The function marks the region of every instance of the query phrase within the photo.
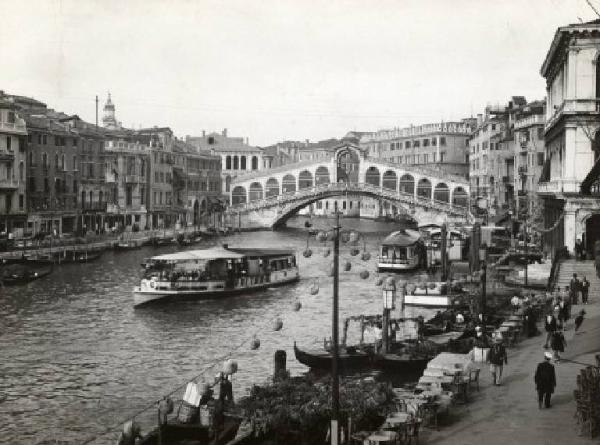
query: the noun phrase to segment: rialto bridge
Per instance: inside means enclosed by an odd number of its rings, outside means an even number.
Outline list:
[[[337,148],[329,159],[309,160],[241,175],[232,180],[230,187],[230,205],[228,214],[232,227],[266,227],[275,228],[283,224],[300,209],[324,198],[352,196],[366,196],[387,202],[397,207],[401,212],[411,215],[421,224],[433,222],[440,223],[448,220],[465,221],[469,219],[469,184],[465,178],[445,173],[439,170],[417,166],[388,163],[378,159],[368,157],[363,149],[353,145],[345,144]]]

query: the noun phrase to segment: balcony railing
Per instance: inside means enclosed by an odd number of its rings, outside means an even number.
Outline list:
[[[0,179],[0,190],[17,190],[19,185],[18,182],[13,179]]]
[[[0,122],[0,131],[5,132],[7,132],[19,134],[27,134],[26,130],[26,126],[23,120],[20,122],[11,123],[7,122]]]
[[[107,207],[107,203],[102,201],[92,201],[90,202],[83,202],[81,206],[82,210],[87,211],[106,211]]]
[[[543,125],[545,122],[545,116],[541,115],[534,115],[515,121],[514,128],[517,129],[525,128],[534,125]]]
[[[600,99],[566,99],[558,106],[554,106],[556,107],[553,114],[546,122],[545,130],[547,131],[556,124],[561,117],[566,114],[596,114],[600,112]]]
[[[0,151],[0,162],[14,162],[14,158],[15,158],[14,152],[8,151]]]

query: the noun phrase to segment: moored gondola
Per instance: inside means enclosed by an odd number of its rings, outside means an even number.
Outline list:
[[[294,351],[296,360],[312,369],[330,370],[332,365],[332,353],[325,350],[320,351],[316,350],[301,350],[294,341]],[[371,366],[372,358],[372,354],[365,350],[360,350],[350,347],[340,348],[339,355],[339,365],[340,370],[348,370],[364,368]]]

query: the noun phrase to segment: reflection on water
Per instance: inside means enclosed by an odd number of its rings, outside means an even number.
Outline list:
[[[303,218],[296,218],[284,231],[237,234],[222,240],[230,245],[292,247],[302,252],[308,239],[314,255],[307,259],[299,255],[301,279],[297,284],[229,298],[185,302],[133,310],[131,291],[140,279],[140,264],[145,257],[175,251],[175,247],[149,248],[123,253],[107,252],[99,261],[87,264],[58,266],[51,276],[22,287],[0,288],[0,375],[0,398],[7,397],[0,405],[0,443],[27,444],[58,440],[79,443],[158,399],[168,391],[200,373],[206,366],[238,346],[234,356],[240,366],[234,381],[234,390],[238,397],[254,383],[264,382],[272,372],[274,352],[279,348],[287,351],[288,367],[294,375],[307,369],[295,361],[293,354],[294,339],[302,346],[321,346],[323,338],[331,336],[331,279],[327,275],[331,259],[323,256],[324,247],[306,234]],[[349,315],[380,313],[381,289],[375,286],[376,244],[394,228],[393,224],[353,219],[343,220],[344,227],[360,230],[365,236],[371,260],[366,263],[342,250],[344,259],[352,259],[353,267],[340,281],[340,320]],[[315,228],[333,227],[331,219],[312,219]],[[261,349],[250,351],[249,343],[255,333],[261,341]],[[284,326],[280,332],[273,332],[272,323],[277,316],[283,318]],[[319,283],[320,292],[312,297],[307,289],[315,281]],[[114,443],[115,434],[105,436],[94,443]],[[359,278],[360,270],[370,270],[371,276],[366,281]],[[146,428],[156,415],[152,410],[143,420]],[[410,309],[407,315],[429,314],[424,310]],[[293,309],[294,301],[302,301],[302,309],[296,313]],[[218,367],[206,373],[211,379]]]

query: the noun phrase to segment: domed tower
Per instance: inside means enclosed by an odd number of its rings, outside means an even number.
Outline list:
[[[104,112],[102,120],[103,125],[105,128],[114,129],[118,128],[118,123],[115,116],[115,107],[111,100],[111,96],[108,92],[108,97],[103,109]]]

